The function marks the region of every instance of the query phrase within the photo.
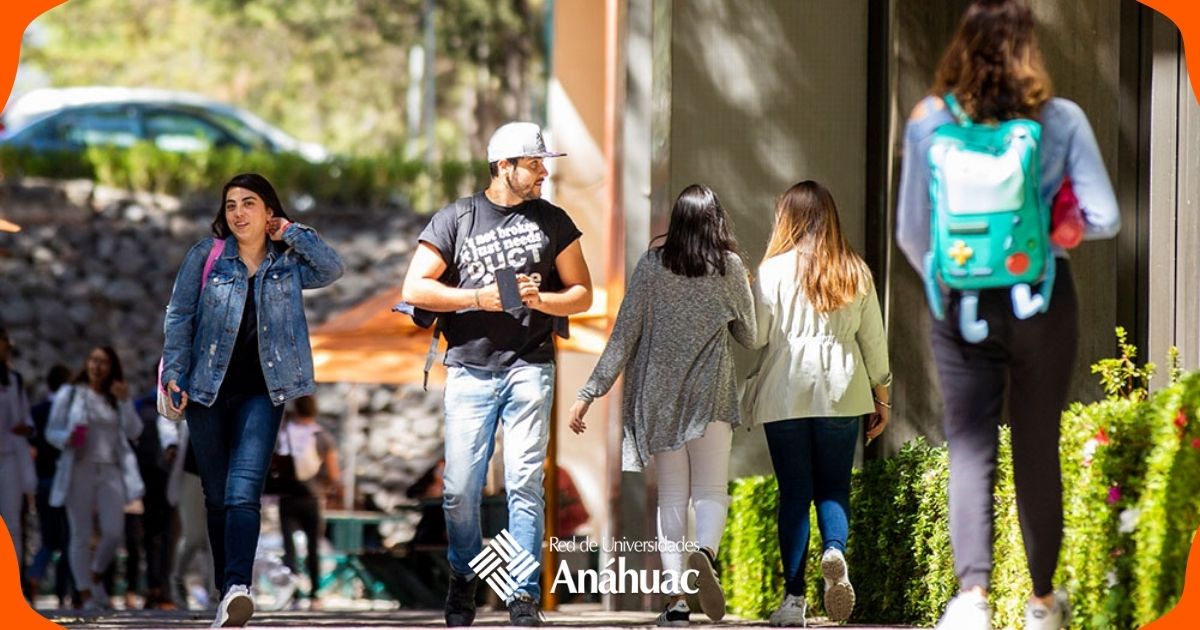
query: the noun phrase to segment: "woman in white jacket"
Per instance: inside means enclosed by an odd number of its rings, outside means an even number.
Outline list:
[[[95,347],[89,354],[83,371],[74,384],[56,396],[46,431],[46,441],[62,450],[51,489],[50,504],[57,507],[65,505],[70,531],[69,560],[74,579],[87,609],[109,608],[110,604],[100,577],[112,561],[124,535],[124,505],[143,496],[144,487],[129,440],[136,439],[142,433],[143,423],[133,407],[118,356],[112,347]],[[90,547],[97,520],[100,534],[95,550]]]
[[[844,556],[849,527],[849,495],[852,464],[858,440],[860,419],[869,415],[867,439],[879,436],[889,420],[888,386],[890,381],[886,336],[870,270],[849,245],[841,230],[833,197],[826,188],[810,180],[793,185],[777,202],[774,229],[754,287],[757,321],[757,346],[763,348],[743,398],[743,419],[763,423],[779,486],[778,536],[786,583],[786,598],[769,620],[775,626],[804,626],[807,608],[804,585],[810,504],[816,504],[823,544],[822,569],[825,580],[824,607],[828,617],[839,622],[851,616],[855,598]]]

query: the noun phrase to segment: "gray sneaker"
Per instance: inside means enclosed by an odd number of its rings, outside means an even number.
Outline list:
[[[1059,590],[1054,593],[1054,602],[1052,606],[1048,607],[1041,603],[1027,602],[1025,614],[1025,630],[1057,630],[1068,627],[1071,619],[1071,612],[1067,595],[1064,591]]]
[[[542,625],[541,615],[538,603],[526,594],[521,593],[508,603],[508,609],[510,617],[510,624],[513,626],[533,627]]]
[[[451,572],[447,597],[445,607],[445,621],[447,627],[464,627],[472,625],[476,612],[476,593],[479,582],[478,578],[468,578]]]
[[[787,594],[781,605],[769,616],[769,625],[775,627],[806,627],[807,602],[804,596]]]

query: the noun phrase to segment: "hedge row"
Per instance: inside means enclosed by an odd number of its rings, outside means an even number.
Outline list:
[[[86,178],[107,186],[181,196],[214,194],[234,173],[250,171],[263,173],[289,199],[309,196],[318,204],[373,207],[393,205],[410,207],[422,211],[434,209],[465,193],[482,188],[488,180],[487,163],[447,161],[431,165],[394,156],[336,157],[321,163],[312,163],[297,155],[242,151],[230,148],[185,153],[164,151],[149,143],[139,143],[129,148],[92,147],[84,151],[40,151],[8,146],[0,147],[0,175],[7,179],[29,176],[63,179]]]
[[[1200,372],[1180,377],[1173,368],[1172,384],[1150,395],[1144,386],[1154,366],[1136,368],[1133,349],[1118,330],[1123,356],[1096,365],[1109,392],[1108,399],[1088,405],[1075,403],[1064,415],[1060,450],[1064,490],[1064,541],[1056,583],[1070,591],[1076,628],[1133,628],[1157,618],[1174,606],[1182,590],[1188,551],[1200,519]],[[854,621],[933,626],[957,589],[948,531],[948,454],[944,446],[932,446],[919,439],[907,445],[897,456],[869,462],[855,474],[852,489],[852,524],[847,556],[858,597]],[[776,538],[777,487],[773,476],[735,480],[728,528],[721,555],[730,610],[751,618],[765,618],[782,600],[782,574]],[[1015,506],[1009,431],[1002,427],[995,505],[994,564],[991,591],[994,627],[1020,627],[1030,584]],[[820,612],[819,537],[814,519],[807,579],[811,614]]]

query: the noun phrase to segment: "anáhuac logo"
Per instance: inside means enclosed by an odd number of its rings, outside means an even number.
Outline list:
[[[533,556],[519,545],[505,528],[468,564],[479,578],[486,582],[503,600],[508,601],[527,578],[536,571],[539,565]]]
[[[587,569],[571,572],[565,561],[560,563],[550,590],[555,593],[563,591],[574,594],[693,594],[697,593],[698,571],[689,569],[680,573],[672,570],[651,570],[627,568],[624,555],[610,556],[603,569]],[[551,547],[558,552],[582,551],[595,553],[601,550],[608,554],[629,553],[646,553],[657,554],[661,551],[676,553],[688,553],[700,549],[695,543],[664,541],[643,541],[611,540],[602,544],[588,537],[581,540],[571,540],[551,539]]]

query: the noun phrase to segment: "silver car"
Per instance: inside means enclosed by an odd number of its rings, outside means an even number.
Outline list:
[[[37,89],[26,94],[6,110],[0,129],[0,144],[43,150],[78,150],[93,146],[130,146],[137,142],[150,142],[163,151],[192,152],[231,147],[246,151],[261,150],[273,153],[294,153],[313,163],[325,162],[330,153],[321,145],[296,139],[247,111],[191,93],[144,88],[74,87]]]

